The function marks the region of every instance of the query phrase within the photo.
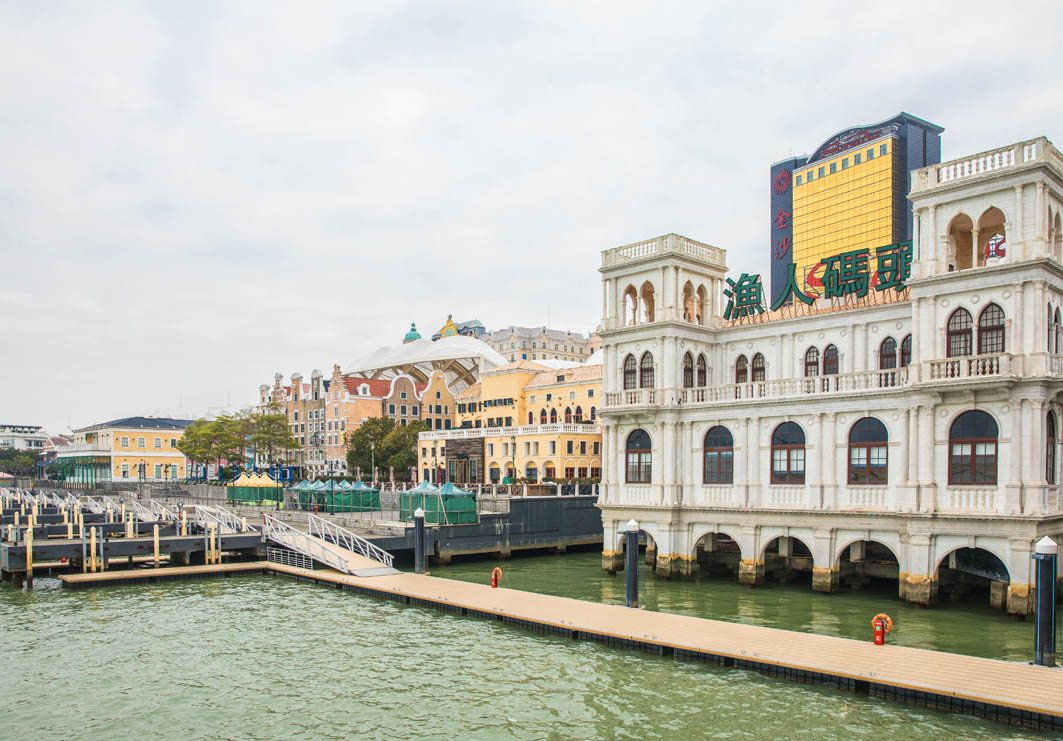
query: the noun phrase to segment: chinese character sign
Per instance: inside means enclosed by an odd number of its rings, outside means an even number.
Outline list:
[[[757,313],[764,313],[762,284],[760,275],[751,275],[744,272],[737,282],[729,278],[726,279],[727,287],[722,291],[728,300],[723,317],[728,320],[737,319]]]
[[[825,298],[839,298],[853,293],[862,298],[866,296],[870,285],[870,278],[868,268],[868,248],[851,251],[825,259],[824,264],[823,282]]]
[[[770,212],[770,265],[771,294],[774,299],[779,295],[786,279],[788,267],[793,261],[793,172],[804,160],[791,159],[783,162],[776,163],[771,169]]]
[[[901,243],[877,248],[876,255],[878,259],[877,280],[876,290],[881,291],[891,288],[897,291],[901,291],[906,287],[905,283],[910,277],[913,251],[911,240]]]

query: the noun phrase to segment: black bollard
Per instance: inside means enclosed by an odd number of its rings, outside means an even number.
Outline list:
[[[639,525],[633,518],[626,525],[626,607],[638,607],[638,585]]]
[[[425,572],[425,539],[426,535],[425,528],[425,514],[422,508],[418,508],[414,514],[415,531],[414,536],[415,573],[421,574]]]
[[[1036,545],[1033,557],[1036,562],[1035,645],[1035,663],[1044,666],[1056,666],[1056,635],[1055,612],[1058,546],[1051,538],[1044,536]]]

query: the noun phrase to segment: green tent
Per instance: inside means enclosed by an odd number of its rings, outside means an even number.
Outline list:
[[[414,511],[419,508],[424,510],[426,524],[471,524],[477,522],[475,496],[448,482],[439,488],[426,481],[411,490],[400,493],[400,519],[407,521],[412,520]]]

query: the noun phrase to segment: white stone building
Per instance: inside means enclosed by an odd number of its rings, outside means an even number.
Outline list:
[[[674,234],[603,252],[603,492],[600,502],[604,524],[603,568],[622,569],[623,524],[633,517],[647,535],[647,556],[661,576],[693,574],[698,568],[735,572],[744,584],[811,572],[813,589],[826,592],[873,577],[897,578],[900,597],[928,605],[942,593],[987,588],[991,602],[1021,615],[1032,611],[1033,545],[1042,535],[1063,539],[1059,437],[1063,409],[1063,156],[1047,139],[1041,138],[912,172],[911,194],[916,222],[911,276],[904,291],[870,291],[867,299],[824,299],[725,322],[725,251]]]

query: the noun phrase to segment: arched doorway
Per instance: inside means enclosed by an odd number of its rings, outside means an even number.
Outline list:
[[[888,587],[900,596],[899,585],[899,561],[892,549],[883,543],[873,540],[857,540],[844,545],[839,551],[835,564],[838,570],[839,583],[846,585],[855,590],[871,586],[879,586]]]
[[[983,604],[987,602],[994,608],[1007,609],[1010,574],[1004,561],[989,549],[977,547],[960,547],[947,552],[938,563],[935,576],[937,601],[964,602]]]
[[[795,581],[806,581],[811,585],[813,569],[813,556],[809,547],[800,539],[790,536],[779,536],[767,542],[764,548],[762,559],[765,578],[772,578],[779,582],[784,583]]]
[[[694,552],[699,572],[706,575],[732,577],[737,580],[742,554],[739,544],[730,536],[721,532],[709,532],[701,536],[695,543]]]

